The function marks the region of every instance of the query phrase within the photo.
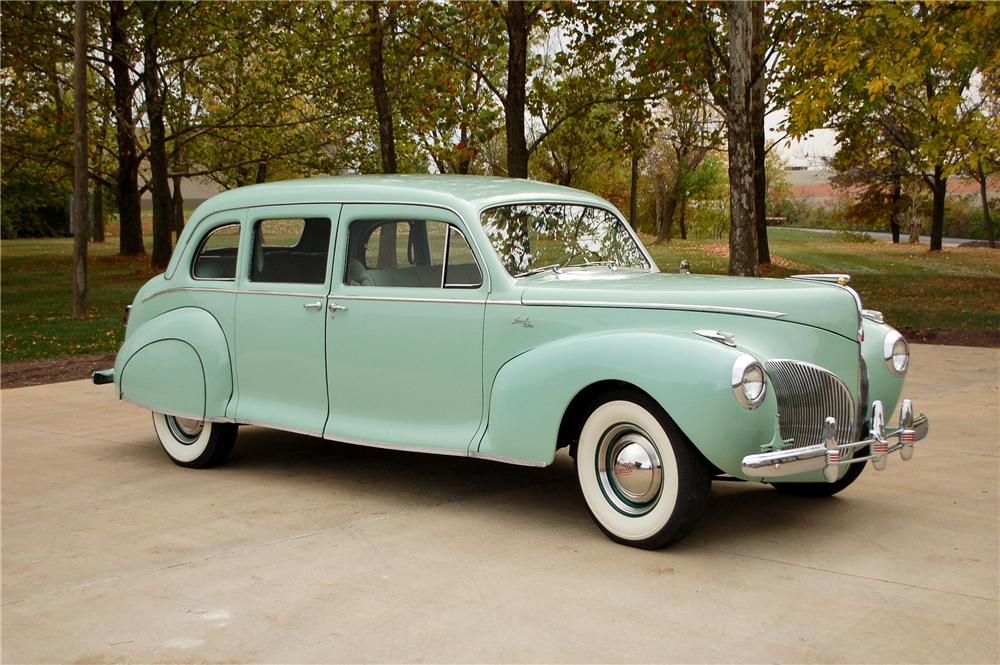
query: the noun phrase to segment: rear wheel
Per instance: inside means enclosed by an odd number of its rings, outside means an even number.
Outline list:
[[[154,429],[163,449],[174,463],[182,467],[195,468],[206,468],[220,464],[225,461],[234,446],[238,429],[235,424],[209,422],[153,412]]]
[[[615,391],[596,402],[582,427],[576,453],[576,467],[580,486],[593,520],[613,541],[645,549],[659,549],[684,536],[704,512],[710,491],[710,481],[706,466],[700,455],[658,405],[646,396],[632,391]]]

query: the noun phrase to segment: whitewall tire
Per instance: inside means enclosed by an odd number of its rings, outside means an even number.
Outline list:
[[[220,464],[227,458],[235,443],[237,431],[236,424],[208,422],[184,418],[153,412],[154,428],[162,447],[170,459],[179,466],[193,468],[206,468]]]
[[[646,549],[658,549],[682,537],[704,512],[710,490],[710,479],[704,461],[662,409],[644,394],[628,391],[616,391],[595,402],[581,430],[576,451],[576,469],[581,490],[594,521],[613,541]]]

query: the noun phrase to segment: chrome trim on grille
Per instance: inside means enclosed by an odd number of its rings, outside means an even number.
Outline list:
[[[781,438],[795,441],[787,448],[796,448],[823,443],[822,426],[826,418],[831,416],[836,419],[837,428],[835,434],[838,441],[849,441],[855,436],[856,411],[853,399],[848,388],[840,378],[822,367],[800,361],[779,359],[766,361],[764,367],[775,393],[778,405]]]

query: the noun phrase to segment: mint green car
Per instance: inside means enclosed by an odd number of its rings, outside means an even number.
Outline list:
[[[903,399],[897,427],[884,422],[896,410],[909,360],[907,343],[877,312],[865,310],[844,276],[805,275],[789,279],[749,279],[660,271],[619,212],[605,200],[586,192],[532,181],[466,176],[361,176],[279,182],[228,191],[202,204],[183,231],[168,269],[142,286],[128,312],[126,337],[113,369],[94,374],[95,383],[114,383],[118,397],[152,411],[155,431],[167,455],[180,466],[200,468],[220,464],[233,448],[239,425],[263,426],[353,444],[546,466],[564,446],[575,460],[582,494],[597,525],[614,541],[643,548],[660,548],[686,533],[705,509],[713,477],[763,482],[792,495],[829,496],[852,484],[869,460],[880,471],[895,450],[906,461],[927,431],[927,419]]]

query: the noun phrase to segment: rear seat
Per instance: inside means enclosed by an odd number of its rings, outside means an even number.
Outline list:
[[[401,268],[373,269],[366,269],[358,260],[352,260],[350,264],[349,278],[352,283],[363,286],[400,287],[422,287],[426,288],[441,287],[441,266],[416,266]],[[451,281],[465,284],[470,283],[474,284],[480,281],[479,272],[474,264],[452,266],[449,270]]]
[[[263,269],[254,275],[254,281],[263,282],[290,283],[310,283],[321,284],[325,282],[326,270],[326,252],[303,252],[283,250],[267,250],[263,258]]]

